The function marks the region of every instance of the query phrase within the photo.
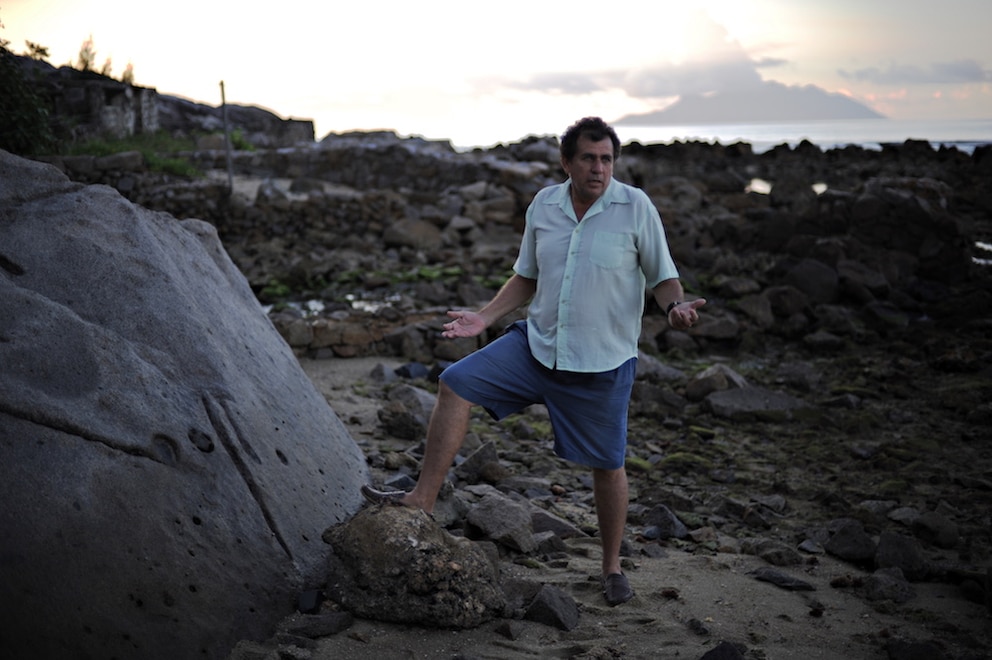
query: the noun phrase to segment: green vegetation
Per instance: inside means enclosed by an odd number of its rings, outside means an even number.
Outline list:
[[[511,268],[504,273],[494,276],[474,276],[474,279],[478,284],[487,288],[498,289],[514,274]]]
[[[129,151],[137,151],[143,154],[149,169],[179,176],[194,177],[202,176],[201,172],[186,159],[169,154],[193,150],[195,146],[195,138],[177,138],[164,131],[152,134],[145,133],[116,139],[93,139],[69,146],[67,150],[68,155],[80,155],[103,156]]]
[[[711,462],[704,457],[688,452],[676,452],[666,456],[660,463],[660,467],[667,472],[704,472],[712,468]]]
[[[652,471],[654,466],[648,460],[634,456],[628,456],[625,461],[625,465],[628,470],[640,472],[644,473],[648,473]]]
[[[456,278],[462,274],[463,270],[460,266],[444,267],[433,265],[423,265],[412,270],[399,273],[394,273],[390,276],[397,282],[409,282],[434,281],[451,278]]]
[[[31,80],[26,77],[23,70],[14,54],[7,49],[9,42],[0,37],[0,87],[3,91],[0,95],[0,148],[21,155],[30,155],[50,152],[56,146],[56,139],[50,123],[51,107],[49,100],[37,92]],[[31,50],[35,53],[47,53],[47,49],[34,44]]]
[[[244,135],[242,129],[238,128],[231,131],[230,136],[231,148],[235,150],[246,151],[255,151],[255,146],[247,140]]]
[[[291,296],[293,292],[290,286],[276,279],[271,279],[269,283],[258,292],[258,296],[262,303],[284,301]]]

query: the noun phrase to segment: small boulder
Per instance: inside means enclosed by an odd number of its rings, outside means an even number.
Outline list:
[[[326,530],[322,538],[333,547],[327,579],[327,596],[345,609],[362,618],[443,628],[473,628],[500,615],[505,607],[505,597],[498,583],[497,569],[480,546],[466,539],[453,537],[423,511],[403,506],[375,506],[364,509],[349,521]]]

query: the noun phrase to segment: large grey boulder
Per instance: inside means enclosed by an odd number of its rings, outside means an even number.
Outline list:
[[[321,583],[330,548],[320,539],[323,530],[350,517],[360,506],[359,486],[368,478],[364,457],[340,421],[310,382],[224,251],[212,226],[196,220],[183,221],[133,205],[109,187],[75,185],[54,168],[0,152],[0,652],[0,657],[69,658],[222,658],[239,639],[264,639],[294,606],[298,591]]]

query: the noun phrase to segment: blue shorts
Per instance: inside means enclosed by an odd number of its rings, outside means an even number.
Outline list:
[[[503,335],[483,348],[461,359],[444,370],[439,378],[462,398],[481,406],[494,418],[499,420],[532,404],[541,403],[547,407],[554,434],[554,452],[560,458],[595,468],[616,469],[623,467],[625,462],[628,406],[636,370],[636,358],[632,358],[616,369],[600,373],[580,373],[548,369],[533,357],[528,345],[526,322],[518,321],[510,326]]]

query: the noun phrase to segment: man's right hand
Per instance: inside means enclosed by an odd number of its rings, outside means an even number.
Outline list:
[[[454,320],[443,324],[444,331],[441,333],[443,337],[450,339],[476,336],[482,333],[487,328],[487,324],[482,315],[476,312],[452,310],[446,314]]]

